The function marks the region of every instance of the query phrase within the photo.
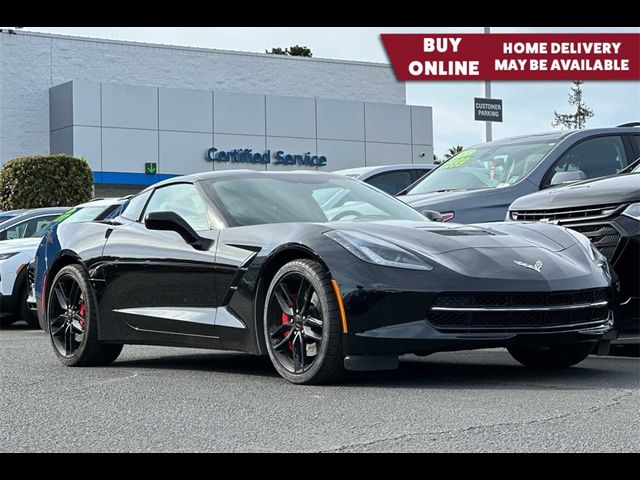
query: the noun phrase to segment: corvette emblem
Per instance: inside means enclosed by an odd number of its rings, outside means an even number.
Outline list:
[[[526,268],[534,270],[540,273],[543,266],[543,262],[541,260],[537,260],[533,265],[520,261],[516,260],[514,260],[514,264],[515,263]]]

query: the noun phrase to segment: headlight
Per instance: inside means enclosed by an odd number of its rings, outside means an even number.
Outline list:
[[[362,260],[372,263],[391,267],[429,271],[434,268],[422,261],[418,256],[394,244],[373,236],[354,231],[347,231],[343,230],[326,232],[325,235],[334,240],[351,253]]]
[[[9,253],[0,253],[0,261],[8,259],[19,253],[20,252],[13,252]]]
[[[640,220],[640,203],[634,203],[630,205],[629,205],[623,212],[622,214],[628,216],[637,220]]]

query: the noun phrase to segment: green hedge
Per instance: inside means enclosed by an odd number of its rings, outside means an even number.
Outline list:
[[[0,211],[25,208],[34,208],[56,206],[71,206],[88,201],[92,198],[93,177],[92,172],[85,159],[62,154],[43,156],[26,156],[7,161],[0,170]]]

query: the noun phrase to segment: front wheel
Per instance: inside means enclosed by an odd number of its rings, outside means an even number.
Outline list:
[[[27,302],[29,291],[29,287],[28,282],[25,282],[25,286],[23,287],[20,299],[19,304],[18,314],[21,319],[25,321],[30,328],[35,328],[39,329],[40,327],[38,320],[37,315],[32,311]]]
[[[344,361],[342,349],[342,330],[338,304],[329,274],[318,262],[304,259],[291,261],[278,270],[270,284],[266,297],[264,315],[264,334],[269,356],[278,373],[288,381],[298,384],[316,384],[332,382],[338,379],[344,371]]]
[[[82,366],[105,365],[114,361],[122,351],[123,345],[98,342],[97,303],[87,272],[79,265],[69,265],[64,267],[58,272],[53,281],[48,296],[46,321],[48,324],[49,334],[55,354],[62,363],[68,366]]]
[[[508,347],[507,350],[515,360],[527,367],[538,369],[557,369],[571,367],[583,361],[594,349],[595,343],[590,342],[586,343],[564,344],[551,345],[517,346]]]

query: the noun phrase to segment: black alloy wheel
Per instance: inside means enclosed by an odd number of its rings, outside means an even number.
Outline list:
[[[321,383],[337,379],[343,368],[341,326],[337,301],[330,282],[330,278],[319,263],[308,260],[295,260],[285,265],[276,273],[267,293],[264,321],[265,340],[270,358],[278,371],[284,378],[294,383]]]
[[[105,365],[114,361],[122,351],[123,345],[116,343],[106,343],[98,341],[97,315],[97,301],[87,273],[80,265],[73,265],[64,266],[54,278],[47,296],[46,323],[48,327],[49,335],[57,357],[64,365],[71,366]]]
[[[70,273],[66,273],[57,277],[56,281],[50,293],[51,298],[48,311],[49,329],[53,345],[61,356],[69,358],[76,354],[84,336],[86,323],[86,306],[85,295],[75,277]]]

